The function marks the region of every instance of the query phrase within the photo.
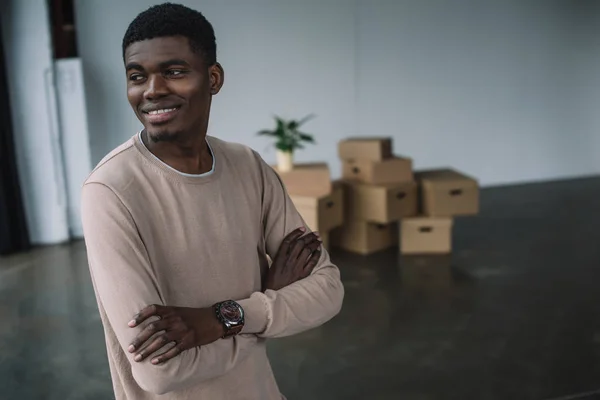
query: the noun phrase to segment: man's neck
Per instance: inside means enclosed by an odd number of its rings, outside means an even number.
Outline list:
[[[198,135],[194,137],[184,138],[169,142],[164,141],[158,142],[154,142],[150,140],[146,131],[144,130],[141,135],[141,139],[150,152],[166,164],[175,169],[183,173],[190,174],[202,174],[210,171],[212,168],[213,161],[211,152],[206,141],[206,135]]]

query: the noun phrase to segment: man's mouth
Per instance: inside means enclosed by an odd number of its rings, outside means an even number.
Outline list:
[[[150,111],[147,113],[150,115],[155,115],[164,113],[174,111],[178,108],[165,108],[167,109],[162,109]]]
[[[142,111],[146,116],[147,121],[152,124],[160,124],[168,122],[173,119],[176,115],[180,107],[172,107],[168,108],[156,109],[148,111]]]

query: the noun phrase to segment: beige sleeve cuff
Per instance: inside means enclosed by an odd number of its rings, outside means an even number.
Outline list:
[[[245,325],[241,332],[247,334],[260,334],[264,332],[268,325],[270,317],[269,316],[269,309],[263,293],[255,292],[249,298],[237,301],[240,304],[244,311],[245,319]]]

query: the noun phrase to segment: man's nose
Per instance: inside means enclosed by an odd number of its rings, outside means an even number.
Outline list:
[[[157,98],[162,97],[168,94],[168,87],[163,77],[159,75],[154,75],[149,78],[147,88],[144,94],[145,98],[149,99],[153,99]]]

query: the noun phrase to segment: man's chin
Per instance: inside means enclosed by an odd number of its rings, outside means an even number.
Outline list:
[[[151,128],[146,128],[148,139],[154,143],[165,142],[172,142],[176,141],[179,137],[180,133],[171,129],[162,129],[154,127],[149,127]]]

